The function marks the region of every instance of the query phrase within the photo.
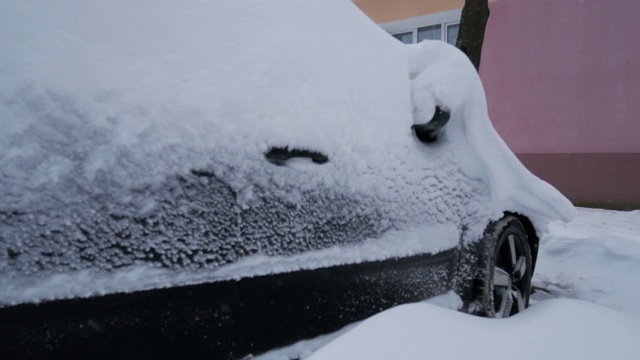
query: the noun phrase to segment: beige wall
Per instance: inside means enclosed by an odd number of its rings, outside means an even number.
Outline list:
[[[435,13],[462,8],[464,4],[464,0],[352,0],[356,5],[376,23],[383,23],[415,17]]]

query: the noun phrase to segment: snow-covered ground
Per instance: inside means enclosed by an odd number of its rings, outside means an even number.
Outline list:
[[[532,299],[532,306],[523,313],[511,318],[501,320],[478,318],[451,310],[459,306],[459,298],[454,294],[449,294],[421,303],[400,306],[381,313],[337,333],[297,344],[288,348],[276,350],[257,358],[263,360],[288,360],[300,357],[314,360],[359,359],[456,359],[479,358],[504,359],[638,359],[640,355],[640,251],[640,210],[625,212],[580,208],[574,221],[568,224],[557,222],[551,224],[549,234],[542,239],[539,258],[533,285],[537,290]]]
[[[540,300],[551,297],[559,297],[581,299],[611,308],[640,319],[640,210],[628,212],[610,211],[579,208],[578,216],[570,223],[554,223],[551,227],[551,233],[542,240],[540,254],[533,285],[543,290],[536,293],[533,299]]]

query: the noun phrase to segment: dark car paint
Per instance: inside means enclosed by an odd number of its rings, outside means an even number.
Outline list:
[[[0,308],[0,345],[3,359],[82,358],[182,358],[237,359],[300,340],[337,330],[350,323],[363,319],[387,308],[404,303],[419,301],[454,289],[460,253],[455,248],[435,255],[420,255],[403,258],[301,271],[195,285],[92,297],[52,301],[39,304],[26,304]]]

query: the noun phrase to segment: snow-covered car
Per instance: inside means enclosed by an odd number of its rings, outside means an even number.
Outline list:
[[[110,356],[144,354],[237,357],[335,329],[389,307],[456,290],[470,313],[503,318],[527,306],[539,237],[551,219],[570,219],[574,208],[559,192],[527,171],[492,128],[480,79],[465,55],[446,43],[427,41],[411,46],[401,44],[371,22],[349,0],[212,1],[96,1],[32,0],[0,3],[0,268],[0,342],[4,356],[35,356],[100,353]]]

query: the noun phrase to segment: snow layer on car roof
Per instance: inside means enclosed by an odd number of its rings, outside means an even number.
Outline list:
[[[115,180],[127,183],[143,179],[154,172],[165,173],[208,162],[207,152],[222,149],[231,152],[244,152],[247,157],[260,157],[272,146],[307,148],[321,152],[336,160],[343,158],[353,164],[376,147],[387,149],[392,155],[405,151],[411,123],[409,89],[404,56],[395,42],[362,16],[353,16],[356,9],[344,1],[236,1],[176,3],[101,1],[70,5],[63,1],[40,1],[31,6],[16,3],[3,5],[3,43],[12,45],[1,53],[1,69],[9,79],[2,88],[3,110],[6,114],[2,141],[6,164],[18,171],[11,161],[34,160],[36,173],[23,171],[16,174],[34,186],[55,181],[76,164],[59,150],[52,153],[36,146],[27,136],[37,137],[39,142],[56,141],[67,146],[72,154],[86,153],[82,174],[92,180],[100,170],[124,172]],[[123,150],[137,151],[139,159],[132,156],[133,166],[116,163]],[[163,153],[166,147],[177,147],[181,156]],[[152,159],[153,169],[140,165]],[[10,140],[22,135],[22,144]],[[40,131],[29,130],[36,125]]]

